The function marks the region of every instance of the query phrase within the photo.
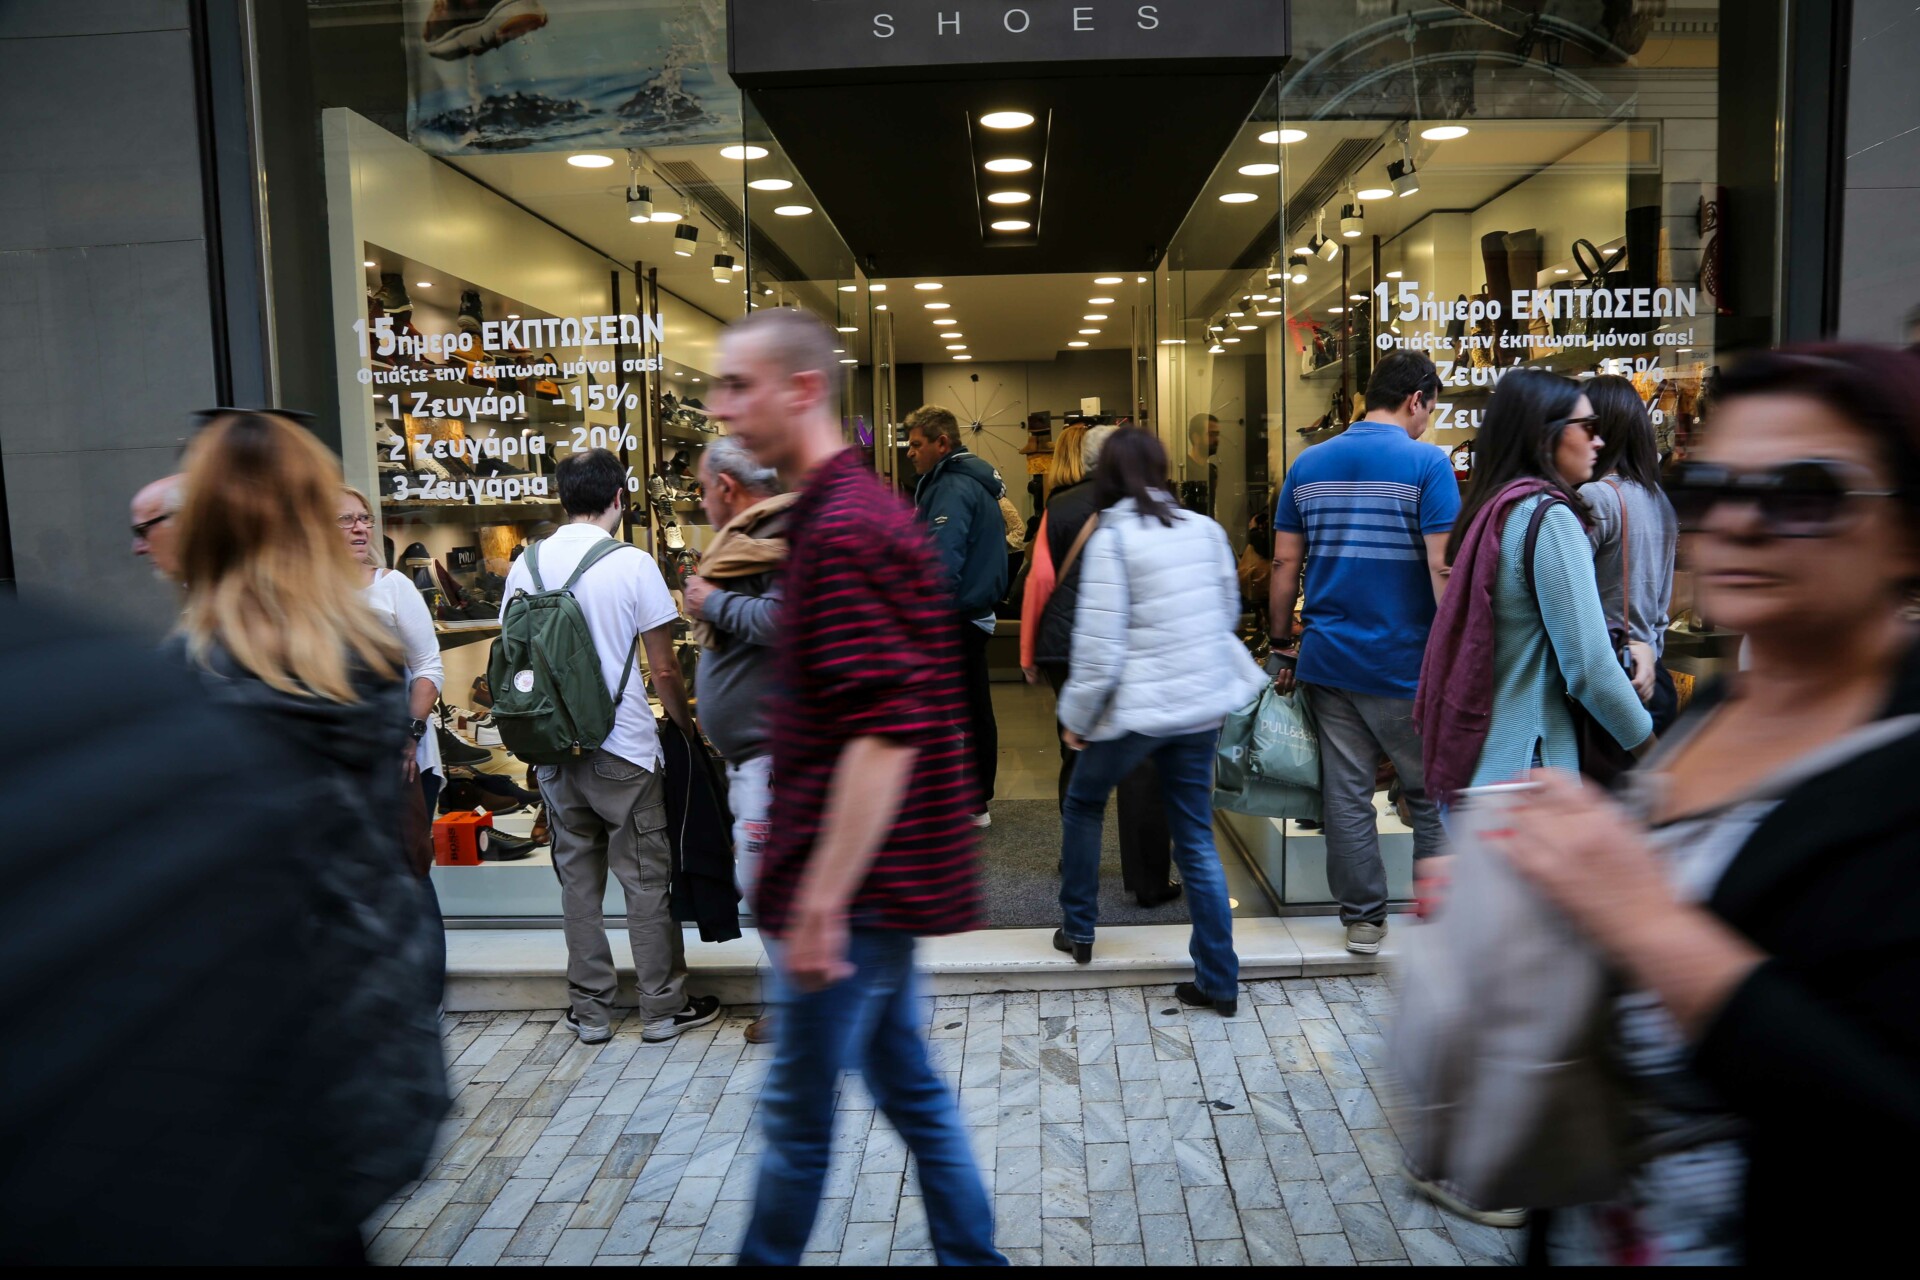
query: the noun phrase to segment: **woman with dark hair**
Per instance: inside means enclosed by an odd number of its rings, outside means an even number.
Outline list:
[[[1584,383],[1603,440],[1593,480],[1579,489],[1589,513],[1597,581],[1609,626],[1621,628],[1633,649],[1635,689],[1651,709],[1656,735],[1669,727],[1677,713],[1677,695],[1672,677],[1661,664],[1673,587],[1677,526],[1671,505],[1661,490],[1657,442],[1645,405],[1629,380],[1609,374]]]
[[[1098,913],[1098,863],[1104,812],[1115,785],[1149,757],[1159,772],[1168,825],[1190,910],[1195,981],[1178,986],[1177,999],[1231,1016],[1237,1007],[1238,969],[1225,879],[1213,838],[1211,800],[1214,751],[1221,723],[1260,694],[1267,679],[1235,636],[1241,603],[1231,548],[1218,523],[1177,507],[1169,485],[1166,453],[1158,440],[1137,428],[1116,431],[1101,451],[1093,483],[1100,521],[1081,554],[1067,681],[1059,695],[1058,716],[1067,744],[1082,753],[1070,779],[1063,808],[1061,927],[1053,944],[1082,964],[1090,962]]]
[[[1543,774],[1517,809],[1506,856],[1600,951],[1619,976],[1606,1008],[1607,1047],[1626,1095],[1634,1159],[1611,1205],[1556,1211],[1540,1237],[1550,1260],[1574,1263],[1744,1263],[1789,1256],[1822,1239],[1826,1222],[1808,1212],[1810,1174],[1844,1169],[1848,1253],[1874,1261],[1904,1251],[1912,1202],[1908,1154],[1920,1136],[1920,836],[1920,645],[1903,609],[1920,574],[1920,356],[1884,348],[1820,345],[1754,356],[1722,377],[1703,447],[1668,482],[1704,606],[1717,621],[1747,635],[1749,664],[1696,701],[1654,758],[1630,777],[1621,805],[1563,775]]]
[[[1621,746],[1635,750],[1649,744],[1652,722],[1610,641],[1577,487],[1592,479],[1602,442],[1592,404],[1577,383],[1544,370],[1518,369],[1503,376],[1490,399],[1478,438],[1479,464],[1447,548],[1451,576],[1429,640],[1416,705],[1429,793],[1446,803],[1463,787],[1510,780],[1539,765],[1575,771],[1580,765],[1579,743],[1568,699],[1577,700]]]

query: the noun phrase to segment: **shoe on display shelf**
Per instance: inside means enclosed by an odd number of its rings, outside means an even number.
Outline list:
[[[434,563],[433,559],[422,542],[417,541],[405,548],[400,557],[400,562],[403,567],[410,569],[430,569]]]
[[[644,1042],[657,1043],[673,1039],[686,1031],[712,1023],[720,1014],[720,1003],[717,997],[709,995],[691,998],[682,1011],[669,1017],[647,1020],[643,1025],[642,1038]]]
[[[396,333],[400,328],[404,317],[409,324],[413,305],[407,293],[402,274],[396,272],[382,273],[380,287],[372,295],[372,300],[387,316],[395,321]]]
[[[496,829],[488,832],[485,846],[478,852],[482,861],[501,862],[524,860],[532,855],[539,846],[531,839],[509,835]]]
[[[499,727],[492,717],[488,716],[474,723],[474,740],[476,745],[490,749],[503,746],[503,741]]]
[[[522,805],[535,805],[540,803],[540,796],[519,786],[508,776],[470,771],[455,776],[504,799],[517,802]]]
[[[421,31],[421,45],[432,58],[449,61],[481,54],[539,30],[547,24],[547,14],[539,0],[435,0]]]
[[[459,738],[443,725],[437,725],[435,731],[443,763],[449,766],[475,767],[491,761],[493,752],[472,745]]]
[[[520,811],[526,807],[524,802],[482,787],[471,776],[455,776],[448,780],[440,795],[439,806],[443,814],[479,811],[495,814],[508,814]]]
[[[477,334],[481,331],[484,320],[480,296],[477,290],[468,289],[462,292],[457,318],[458,328],[464,332]]]

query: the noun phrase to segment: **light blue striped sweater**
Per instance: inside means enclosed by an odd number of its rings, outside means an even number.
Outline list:
[[[1473,776],[1474,786],[1511,780],[1532,766],[1536,750],[1546,767],[1572,771],[1578,769],[1578,750],[1566,697],[1570,691],[1620,743],[1639,746],[1652,732],[1652,720],[1611,650],[1595,573],[1592,547],[1576,515],[1562,504],[1544,518],[1536,548],[1535,575],[1536,602],[1527,591],[1522,555],[1531,513],[1544,496],[1521,501],[1507,517],[1501,536],[1501,558],[1494,596],[1496,633],[1493,705],[1489,732]]]

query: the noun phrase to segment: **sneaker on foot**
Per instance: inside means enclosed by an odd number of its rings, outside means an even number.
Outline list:
[[[1353,953],[1365,955],[1377,954],[1387,933],[1387,924],[1359,922],[1347,925],[1346,949]]]
[[[565,1022],[576,1034],[581,1042],[591,1044],[605,1042],[611,1038],[612,1030],[610,1025],[584,1023],[578,1020],[570,1009],[565,1016]]]
[[[1524,1209],[1482,1209],[1465,1199],[1453,1185],[1443,1180],[1430,1180],[1423,1177],[1409,1164],[1404,1164],[1402,1171],[1408,1182],[1424,1196],[1447,1211],[1481,1225],[1503,1229],[1516,1229],[1526,1225],[1528,1211]]]
[[[684,1032],[711,1023],[719,1016],[720,1003],[717,997],[709,995],[691,998],[681,1012],[665,1018],[653,1019],[646,1022],[642,1031],[642,1039],[647,1042],[659,1042],[673,1039]]]
[[[986,810],[972,816],[972,825],[977,828],[989,828],[992,823],[991,813]]]

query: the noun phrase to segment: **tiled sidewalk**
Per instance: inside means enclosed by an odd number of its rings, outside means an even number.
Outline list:
[[[1398,1175],[1399,1148],[1371,1088],[1381,1043],[1374,1017],[1390,999],[1381,979],[1336,977],[1247,983],[1237,1018],[1185,1010],[1166,987],[940,997],[929,1003],[935,1060],[955,1087],[984,1173],[996,1194],[999,1246],[1018,1264],[1510,1264],[1521,1237],[1461,1221],[1414,1195]],[[743,1043],[749,1009],[724,1020],[666,1045],[644,1045],[633,1017],[603,1046],[581,1046],[552,1012],[449,1015],[447,1041],[458,1099],[431,1174],[369,1223],[374,1261],[412,1265],[729,1264],[749,1211],[760,1139],[753,1115],[772,1049]],[[903,1145],[855,1079],[842,1092],[834,1162],[807,1261],[817,1264],[931,1264],[922,1206]]]

